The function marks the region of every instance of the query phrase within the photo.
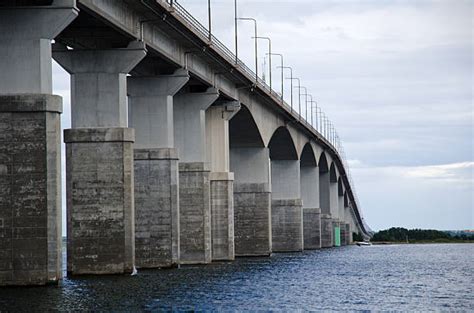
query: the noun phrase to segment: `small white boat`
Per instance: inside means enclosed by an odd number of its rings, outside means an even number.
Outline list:
[[[369,246],[373,245],[369,242],[365,241],[361,242],[357,242],[355,243],[359,246]]]

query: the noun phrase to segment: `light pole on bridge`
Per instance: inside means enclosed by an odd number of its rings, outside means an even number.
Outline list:
[[[299,91],[299,96],[301,96],[301,89],[304,89],[305,91],[306,92],[302,95],[305,95],[305,105],[307,110],[307,103],[308,101],[307,96],[308,96],[307,92],[307,88],[303,86],[297,86],[297,87]],[[300,106],[300,117],[301,115],[301,104]],[[307,115],[306,109],[305,111],[305,115]]]
[[[236,21],[238,20],[253,21],[254,23],[254,38],[253,36],[255,43],[254,42],[255,49],[254,47],[255,59],[255,79],[256,85],[258,82],[258,45],[257,36],[258,38],[257,31],[257,23],[256,19],[248,17],[236,17]]]
[[[284,67],[283,62],[283,54],[279,53],[268,53],[269,57],[269,60],[271,60],[271,57],[274,56],[280,56],[281,60],[281,95],[281,99],[283,105],[284,99],[284,90],[283,67]],[[270,63],[272,62],[270,61],[269,61]]]
[[[318,127],[318,113],[317,115],[318,108],[317,101],[315,101],[311,100],[310,103],[312,104],[311,109],[311,122],[313,126],[317,131]],[[316,126],[314,126],[313,111],[314,110],[316,117],[315,122],[316,120]]]
[[[300,84],[300,79],[295,77],[290,77],[292,78],[286,78],[288,79],[292,80],[290,81],[297,80],[298,82],[298,86],[295,87],[297,87],[299,91],[298,96],[299,94],[298,101],[299,108],[298,112],[300,121],[301,119],[301,101]],[[292,88],[293,90],[293,85],[291,86]]]
[[[272,89],[272,60],[271,56],[272,52],[271,47],[271,38],[267,37],[260,36],[252,37],[252,38],[257,39],[261,39],[268,40],[268,50],[269,50],[268,54],[270,55],[269,60],[269,73],[270,82],[269,86],[271,91]]]
[[[291,67],[287,66],[281,66],[281,69],[289,69],[290,71],[290,99],[290,103],[291,113],[293,110],[293,71]],[[276,67],[279,68],[280,68],[280,66]],[[287,77],[286,79],[288,79]]]

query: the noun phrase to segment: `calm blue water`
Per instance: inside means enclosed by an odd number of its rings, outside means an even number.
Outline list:
[[[140,271],[138,276],[113,276],[64,279],[61,287],[7,288],[0,289],[0,311],[42,311],[61,310],[127,311],[196,310],[208,311],[217,310],[340,310],[395,310],[400,311],[425,310],[457,310],[474,311],[474,244],[440,244],[436,245],[402,245],[361,247],[353,246],[290,254],[276,254],[269,258],[244,258],[228,263],[217,263],[205,266],[195,266],[178,269]]]

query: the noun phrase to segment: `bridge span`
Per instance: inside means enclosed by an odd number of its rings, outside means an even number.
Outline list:
[[[350,244],[353,232],[367,237],[370,231],[362,216],[342,148],[335,133],[320,116],[303,118],[301,110],[291,107],[274,91],[175,1],[149,0],[38,0],[6,0],[0,7],[0,285],[30,285],[54,283],[61,279],[61,196],[65,191],[67,200],[67,271],[69,275],[130,273],[135,268],[154,268],[232,260],[237,256],[268,256],[272,253],[324,248]],[[71,75],[71,129],[65,129],[63,139],[66,144],[66,191],[61,190],[61,126],[62,98],[52,94],[52,57]]]

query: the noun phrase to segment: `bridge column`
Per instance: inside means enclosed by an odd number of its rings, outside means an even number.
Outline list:
[[[133,271],[135,248],[134,244],[133,144],[135,137],[133,128],[127,128],[126,76],[146,54],[144,44],[139,42],[131,42],[127,48],[103,50],[69,50],[58,45],[54,50],[53,57],[71,74],[72,128],[64,131],[64,139],[66,146],[66,172],[68,236],[68,274],[98,274],[129,273]]]
[[[352,243],[352,232],[351,223],[352,217],[351,210],[348,205],[347,194],[345,194],[344,199],[344,217],[346,232],[346,244],[348,245]]]
[[[179,166],[179,195],[180,217],[180,263],[185,264],[211,263],[211,215],[210,192],[210,167],[206,160],[206,123],[205,112],[219,96],[218,91],[214,88],[209,88],[205,93],[186,93],[177,95],[174,100],[175,141],[180,161]]]
[[[352,235],[352,231],[350,223],[346,223],[345,225],[346,229],[346,244],[348,245],[352,243],[353,242]]]
[[[323,166],[320,163],[319,170],[319,187],[320,195],[321,217],[321,247],[325,248],[332,247],[333,237],[333,233],[331,216],[330,211],[330,183],[329,172],[327,168],[327,165]]]
[[[280,252],[303,251],[303,222],[302,203],[300,193],[300,165],[299,160],[271,160],[271,167],[272,197],[272,248],[273,252]]]
[[[73,1],[62,3],[55,1],[50,7],[22,7],[0,8],[0,179],[0,286],[11,285],[40,285],[58,282],[62,277],[61,256],[61,173],[60,140],[60,115],[62,111],[62,97],[52,95],[52,75],[51,42],[78,14]]]
[[[349,237],[349,224],[344,222],[342,222],[340,228],[341,226],[341,245],[346,245],[350,244]]]
[[[303,223],[304,245],[304,249],[317,249],[321,248],[321,217],[320,219],[321,212],[319,200],[319,169],[314,166],[301,166],[301,170],[300,174],[301,178],[301,196],[303,204]]]
[[[206,122],[207,156],[211,171],[210,175],[211,201],[211,227],[212,249],[212,260],[235,260],[234,232],[234,198],[233,194],[234,174],[229,171],[230,166],[229,133],[229,120],[240,110],[240,104],[237,100],[214,105],[206,110]]]
[[[272,249],[271,226],[271,199],[270,168],[269,149],[262,147],[232,147],[230,150],[230,169],[235,173],[234,196],[234,216],[235,238],[235,252],[236,256],[267,256],[271,254]]]
[[[129,125],[135,129],[134,159],[135,211],[135,257],[137,267],[145,268],[169,267],[179,264],[179,207],[178,184],[178,158],[174,143],[173,97],[186,83],[190,79],[187,71],[179,69],[172,75],[167,75],[151,77],[136,77],[132,76],[127,79],[129,99]]]

